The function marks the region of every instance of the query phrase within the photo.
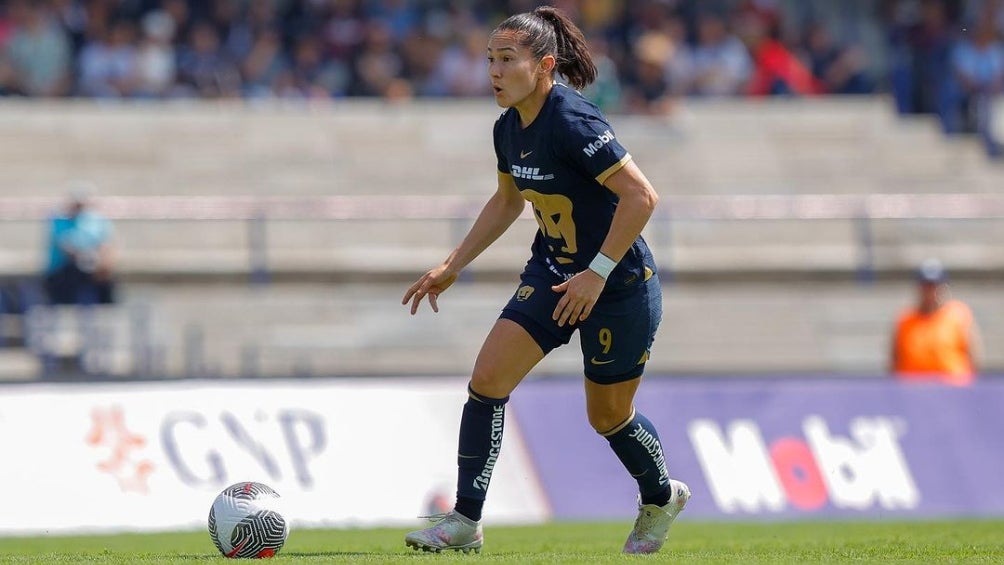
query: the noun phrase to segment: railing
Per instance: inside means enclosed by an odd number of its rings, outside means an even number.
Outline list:
[[[95,208],[112,220],[165,220],[246,221],[248,228],[248,257],[252,276],[257,280],[266,280],[269,268],[266,253],[265,222],[272,220],[443,220],[455,222],[455,234],[461,235],[483,206],[486,197],[451,195],[354,195],[350,196],[107,196],[94,199]],[[669,238],[669,226],[673,221],[696,220],[760,220],[851,220],[855,222],[858,253],[858,275],[861,280],[870,280],[875,272],[872,221],[894,219],[1004,219],[1004,194],[879,194],[857,195],[816,194],[812,195],[739,195],[663,196],[653,221],[663,238]],[[42,220],[61,204],[61,199],[50,197],[1,197],[0,202],[0,221]],[[671,259],[662,256],[661,267],[672,275]],[[532,219],[529,209],[523,216]]]
[[[94,198],[95,207],[111,219],[192,220],[235,220],[265,217],[278,220],[399,219],[474,219],[487,198],[455,195],[354,195],[350,196],[281,196],[267,197],[245,196],[108,196]],[[663,196],[658,212],[662,219],[753,220],[789,219],[852,219],[862,217],[877,219],[973,219],[1004,218],[1004,194],[878,194],[858,195],[815,194],[811,195],[737,195]],[[0,197],[0,221],[43,219],[61,204],[62,199],[50,197]]]
[[[191,220],[245,222],[248,230],[247,250],[251,276],[260,282],[269,279],[266,224],[270,221],[411,221],[432,220],[453,222],[453,235],[459,238],[479,212],[485,198],[470,196],[334,196],[324,197],[290,196],[264,197],[226,196],[186,197],[160,196],[152,197],[96,197],[94,206],[113,221],[162,221]],[[850,220],[855,227],[858,280],[868,281],[876,275],[872,222],[880,220],[973,220],[1004,219],[1004,194],[940,194],[918,195],[875,194],[853,195],[664,196],[653,221],[654,236],[665,247],[674,222],[697,221]],[[59,328],[70,328],[73,335],[88,336],[80,345],[82,370],[94,374],[115,374],[110,332],[93,314],[83,309],[72,318],[55,310],[39,309],[26,321],[25,346],[39,355],[43,376],[60,374],[58,351],[50,344],[38,341],[60,335]],[[148,305],[136,303],[118,323],[128,325],[129,375],[158,375],[163,353],[150,335]],[[60,198],[4,198],[0,198],[0,221],[42,221],[63,203]],[[205,338],[198,325],[185,327],[181,345],[186,375],[211,374],[205,367]],[[672,256],[660,252],[660,266],[667,281],[673,276]],[[240,354],[247,358],[246,366],[253,367],[256,351],[247,348]],[[6,307],[0,302],[0,319]],[[0,333],[0,347],[7,345]],[[529,210],[524,218],[533,220]]]

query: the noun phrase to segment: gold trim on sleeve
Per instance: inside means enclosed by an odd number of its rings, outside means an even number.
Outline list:
[[[633,159],[630,154],[627,154],[616,163],[605,170],[601,174],[596,177],[597,182],[604,184],[607,179]]]

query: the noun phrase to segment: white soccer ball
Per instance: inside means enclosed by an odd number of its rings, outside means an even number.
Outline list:
[[[279,495],[269,486],[256,482],[241,482],[229,486],[218,495],[211,506],[208,521],[209,533],[214,544],[226,558],[264,558],[273,557],[283,546],[287,538],[289,530],[288,522],[281,511]]]

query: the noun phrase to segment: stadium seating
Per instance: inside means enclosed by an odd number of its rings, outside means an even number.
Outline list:
[[[354,101],[316,107],[213,104],[124,105],[4,103],[0,116],[7,125],[0,139],[0,175],[10,207],[27,197],[59,199],[72,179],[92,179],[105,197],[361,197],[391,196],[384,221],[371,214],[365,222],[318,217],[311,221],[267,221],[264,256],[274,271],[415,271],[450,248],[494,186],[490,129],[497,110],[487,101],[417,103],[399,106]],[[977,140],[945,138],[930,118],[897,118],[885,98],[842,99],[690,102],[672,119],[617,115],[613,120],[618,134],[666,200],[660,216],[672,216],[671,199],[682,196],[729,197],[745,195],[995,194],[1002,169],[986,160]],[[649,231],[653,243],[676,271],[854,270],[861,258],[859,225],[847,217],[808,223],[797,218],[755,221],[690,217],[683,221],[656,220]],[[246,221],[200,221],[198,208],[164,222],[122,215],[117,221],[124,274],[243,273],[249,269],[252,229]],[[1004,258],[985,250],[1002,242],[1001,222],[882,222],[871,224],[877,269],[907,269],[927,254],[951,255],[962,269],[1002,268]],[[35,218],[8,214],[0,229],[5,241],[17,242],[0,252],[0,264],[6,272],[30,272],[37,268],[43,230],[30,225]],[[458,196],[468,203],[463,214],[423,212],[424,220],[397,220],[413,195],[430,196],[428,206],[435,207],[439,197]],[[491,255],[474,268],[507,271],[513,258],[522,256],[525,243],[522,233],[501,243],[497,261]],[[151,211],[168,205],[141,201],[135,205]],[[964,229],[966,238],[941,237]],[[367,249],[343,243],[363,239]]]
[[[192,284],[174,285],[140,283],[129,285],[122,304],[92,316],[84,368],[117,376],[164,377],[195,376],[218,377],[304,377],[334,374],[364,375],[467,374],[483,338],[514,287],[504,283],[457,284],[440,302],[441,312],[435,315],[426,307],[414,318],[398,303],[406,284],[274,284],[269,286]],[[862,285],[847,281],[786,283],[721,281],[665,285],[664,318],[649,366],[651,374],[837,374],[875,378],[885,373],[889,332],[898,311],[912,300],[914,288],[906,281]],[[1004,306],[994,282],[955,282],[953,291],[973,307],[987,343],[986,367],[998,370],[1004,366],[1004,352],[993,345],[1004,339]],[[49,356],[63,355],[61,369],[67,378],[66,361],[79,341],[73,330],[82,326],[80,317],[64,311],[50,321],[57,330],[44,346]],[[534,374],[539,375],[579,375],[582,361],[574,338],[572,346],[555,351]],[[41,368],[21,354],[18,366],[4,368],[5,378],[23,378],[24,367]]]
[[[356,101],[310,106],[260,106],[225,103],[129,104],[4,102],[0,107],[0,181],[6,186],[0,202],[0,270],[14,276],[36,273],[42,262],[44,211],[55,207],[73,179],[89,179],[99,186],[98,205],[115,219],[125,300],[103,319],[111,348],[100,365],[118,374],[190,375],[467,372],[482,337],[510,290],[536,224],[527,217],[472,266],[468,284],[458,286],[441,316],[411,320],[397,302],[408,280],[446,256],[495,186],[490,128],[497,111],[488,101],[419,102],[401,105]],[[825,198],[864,198],[877,194],[999,196],[1001,166],[987,160],[977,140],[943,137],[932,119],[895,117],[888,100],[877,98],[688,102],[678,114],[667,118],[613,116],[616,132],[663,196],[663,205],[646,234],[664,268],[667,285],[666,319],[651,367],[660,372],[838,371],[872,375],[883,372],[886,334],[896,310],[911,298],[902,276],[926,256],[937,255],[957,274],[991,340],[1004,338],[1000,293],[978,281],[1004,270],[1004,220],[992,205],[955,218],[910,218],[907,213],[862,221]],[[546,361],[542,372],[577,373],[579,362],[572,347]],[[769,205],[823,194],[809,213],[769,213]],[[302,217],[267,205],[275,197],[310,212]],[[32,358],[4,351],[20,362],[9,372],[19,376]],[[1004,357],[991,350],[990,367],[1004,368]],[[754,214],[745,214],[744,199],[760,199]],[[879,282],[857,286],[863,268]],[[272,281],[268,286],[247,284],[256,273]],[[334,197],[354,199],[344,210],[330,203]],[[148,333],[136,337],[137,320],[146,317]]]

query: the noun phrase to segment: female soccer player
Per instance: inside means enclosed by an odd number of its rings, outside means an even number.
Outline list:
[[[640,487],[639,515],[623,549],[627,553],[657,552],[668,538],[668,528],[691,496],[687,485],[669,478],[661,444],[653,424],[634,409],[633,401],[661,315],[661,291],[652,254],[640,234],[659,200],[654,189],[618,141],[603,114],[577,91],[596,79],[596,70],[581,31],[558,9],[543,7],[505,19],[492,33],[488,44],[488,70],[497,103],[505,109],[494,125],[494,143],[498,164],[498,187],[459,246],[440,265],[425,273],[402,297],[414,315],[424,297],[438,313],[437,298],[455,282],[459,273],[515,221],[529,200],[539,226],[520,285],[485,340],[475,364],[460,425],[456,506],[429,528],[407,534],[405,543],[417,549],[479,551],[482,545],[481,511],[501,443],[505,403],[525,375],[554,348],[567,343],[578,328],[584,364],[587,412],[590,425],[603,436]],[[571,87],[555,81],[555,73],[566,77]]]

